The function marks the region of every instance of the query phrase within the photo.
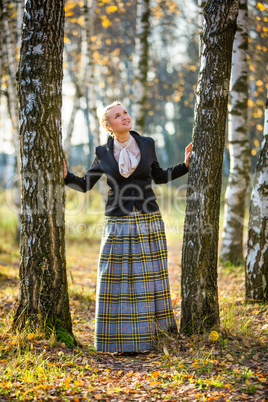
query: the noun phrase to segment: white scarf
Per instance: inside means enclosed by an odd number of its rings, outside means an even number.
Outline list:
[[[133,145],[135,148],[135,142],[134,138],[130,135],[130,138],[124,143],[120,143],[114,136],[114,146],[118,148],[120,151],[118,162],[119,167],[119,171],[122,176],[126,178],[130,176],[136,168],[138,165],[140,157],[133,154]]]

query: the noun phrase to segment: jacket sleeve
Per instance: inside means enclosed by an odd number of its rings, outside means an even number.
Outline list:
[[[158,184],[166,183],[184,175],[188,172],[188,168],[186,166],[184,162],[168,168],[167,169],[163,169],[161,168],[157,159],[155,148],[155,143],[153,139],[152,138],[153,144],[153,150],[154,158],[151,168],[152,166],[152,176],[155,183]]]
[[[94,159],[89,169],[86,174],[82,177],[81,178],[73,174],[68,171],[67,175],[65,179],[65,184],[69,187],[77,191],[84,192],[86,192],[90,190],[96,183],[101,177],[103,175],[103,171],[101,167],[101,161],[99,157],[97,155],[97,149],[95,152],[96,154]]]

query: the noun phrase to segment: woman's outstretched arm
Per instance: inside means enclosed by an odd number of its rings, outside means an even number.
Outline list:
[[[90,167],[87,172],[83,177],[79,177],[71,173],[67,170],[67,168],[65,160],[63,160],[63,164],[64,180],[66,185],[71,188],[77,191],[84,192],[86,192],[90,190],[96,183],[101,177],[103,174],[103,172],[101,168],[101,162],[97,155],[96,155]]]

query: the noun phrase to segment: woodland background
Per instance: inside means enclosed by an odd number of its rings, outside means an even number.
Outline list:
[[[158,349],[148,355],[133,357],[97,355],[93,348],[95,289],[98,254],[102,230],[105,185],[102,181],[86,196],[66,190],[66,251],[71,315],[75,337],[84,345],[70,350],[52,334],[47,340],[42,329],[9,333],[19,296],[19,277],[18,212],[20,208],[16,187],[18,180],[18,135],[19,129],[17,87],[15,76],[19,60],[23,9],[22,2],[1,1],[1,9],[1,38],[8,46],[0,46],[1,75],[0,120],[1,239],[0,252],[0,301],[1,305],[0,326],[0,390],[1,400],[137,400],[146,401],[167,400],[220,401],[239,400],[265,401],[267,396],[267,305],[260,303],[252,305],[244,304],[244,263],[237,266],[227,261],[219,264],[219,295],[221,327],[209,333],[176,338],[168,337],[157,341]],[[131,115],[135,94],[134,84],[136,13],[136,2],[115,0],[95,0],[93,14],[87,1],[65,1],[65,7],[63,106],[63,144],[70,169],[79,174],[84,173],[92,160],[95,146],[106,141],[107,133],[100,131],[98,119],[105,105],[117,99],[123,101]],[[150,0],[150,15],[149,55],[145,129],[142,134],[151,136],[156,140],[158,160],[163,167],[170,166],[184,159],[184,147],[191,141],[194,117],[195,94],[199,64],[200,9],[196,1]],[[267,94],[267,56],[268,16],[265,1],[248,0],[248,17],[248,130],[251,152],[252,183],[264,128],[264,111]],[[185,177],[179,184],[155,187],[166,226],[169,250],[169,267],[172,297],[176,318],[180,319],[180,266],[185,204]],[[224,194],[229,172],[229,150],[226,142],[223,167],[223,186],[221,200],[220,233],[223,225]],[[246,245],[248,210],[244,230],[244,250]],[[86,30],[85,17],[90,19],[90,32]]]

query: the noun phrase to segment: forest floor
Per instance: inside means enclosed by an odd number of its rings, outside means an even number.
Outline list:
[[[219,294],[221,325],[215,333],[189,337],[181,335],[177,337],[167,337],[158,342],[158,349],[149,353],[135,356],[113,355],[96,353],[93,347],[96,274],[99,247],[97,243],[91,244],[74,242],[67,247],[67,259],[70,302],[74,334],[83,346],[73,350],[58,342],[53,335],[45,341],[42,331],[34,333],[12,334],[8,332],[18,298],[19,288],[18,272],[19,268],[19,252],[13,245],[2,248],[0,258],[0,401],[27,401],[31,400],[50,401],[81,401],[85,400],[112,401],[262,401],[268,400],[268,307],[263,305],[245,305],[244,300],[244,276],[243,267],[219,266]],[[178,325],[180,317],[180,249],[174,244],[169,246],[169,268],[172,300]]]

